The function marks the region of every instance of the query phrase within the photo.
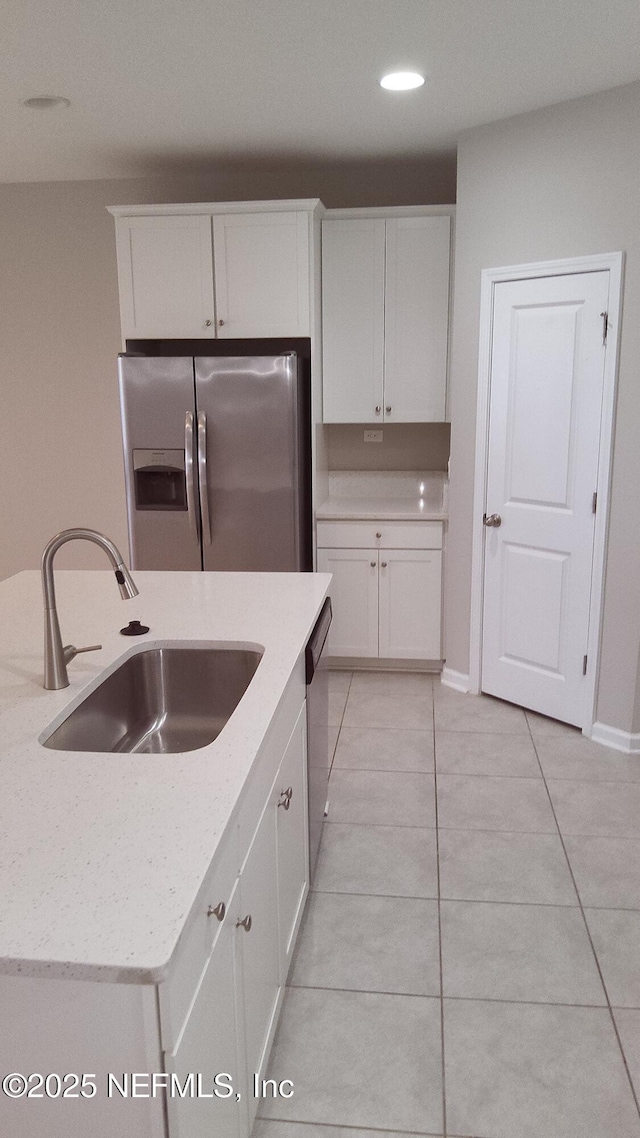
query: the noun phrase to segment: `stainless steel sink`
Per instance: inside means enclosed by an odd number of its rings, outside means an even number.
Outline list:
[[[46,747],[58,750],[148,754],[181,752],[198,749],[212,742],[219,734],[243,696],[260,662],[262,651],[233,648],[194,647],[152,648],[131,656],[81,703],[42,744]]]

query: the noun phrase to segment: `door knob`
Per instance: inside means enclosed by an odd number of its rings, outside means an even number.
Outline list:
[[[484,526],[492,528],[496,528],[500,527],[502,523],[502,519],[499,514],[495,514],[487,515],[486,512],[483,516],[483,522]]]
[[[218,325],[221,327],[225,325],[225,320],[223,319],[219,319],[218,321]]]
[[[386,413],[389,414],[391,413],[392,409],[391,405],[387,405],[385,408]]]
[[[375,414],[378,415],[381,413],[381,407],[380,405],[376,405],[375,410]]]
[[[207,912],[207,916],[215,916],[219,921],[223,921],[225,916],[226,911],[226,907],[224,902],[220,902],[216,907],[209,906]]]
[[[204,323],[205,327],[209,327],[212,325],[212,321],[211,319],[207,319]]]
[[[247,933],[250,931],[252,926],[252,919],[250,914],[243,919],[237,919],[236,924],[236,928],[243,927]]]

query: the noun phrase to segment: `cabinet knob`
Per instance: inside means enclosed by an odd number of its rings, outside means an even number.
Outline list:
[[[388,567],[387,566],[387,562],[386,561],[382,561],[381,563],[381,567],[384,568]]]
[[[220,319],[218,320],[218,324],[220,327],[224,326],[225,322],[224,319]]]
[[[209,327],[212,325],[212,321],[211,319],[207,319],[204,323],[205,327]]]
[[[250,914],[244,918],[236,920],[236,928],[243,927],[247,933],[250,931],[252,926],[252,919]]]
[[[207,913],[207,917],[214,916],[221,922],[223,921],[226,913],[226,907],[224,902],[220,902],[216,907],[209,906]]]
[[[375,561],[371,561],[370,564],[371,567],[374,568],[376,567],[376,563]]]
[[[382,409],[380,405],[377,405],[375,408],[375,414],[378,415],[381,413],[381,409]]]
[[[391,405],[387,405],[385,408],[386,413],[389,414],[392,412],[392,408]]]
[[[377,539],[381,539],[382,535],[382,533],[380,532],[376,532],[376,537]]]

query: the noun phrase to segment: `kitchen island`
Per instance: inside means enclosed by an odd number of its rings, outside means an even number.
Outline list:
[[[194,1138],[211,1130],[213,1109],[219,1138],[247,1134],[256,1108],[250,1099],[246,1070],[260,1073],[266,1060],[308,882],[290,883],[295,849],[306,850],[304,680],[303,653],[331,580],[325,574],[135,573],[140,596],[123,604],[109,572],[56,572],[59,617],[65,642],[103,645],[101,651],[77,657],[69,666],[70,687],[56,692],[42,688],[42,605],[39,573],[27,571],[1,584],[0,714],[2,783],[0,881],[0,1004],[3,1021],[0,1073],[94,1073],[97,1094],[70,1098],[0,1098],[0,1130],[15,1138],[47,1132],[50,1138],[86,1134]],[[150,647],[230,644],[264,652],[252,681],[220,735],[209,746],[178,754],[113,754],[48,749],[41,743],[126,656]],[[107,1098],[106,1077],[109,1072],[181,1072],[211,1050],[211,1064],[222,1058],[211,1042],[216,1032],[227,1044],[225,1071],[233,1077],[234,1096],[209,1098],[209,1115],[198,1098]],[[298,812],[280,810],[279,771],[285,760],[299,785]],[[118,631],[132,619],[149,626],[148,634],[128,640]],[[265,921],[246,921],[251,900]]]

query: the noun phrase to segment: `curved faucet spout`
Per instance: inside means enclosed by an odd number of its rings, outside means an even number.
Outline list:
[[[62,545],[74,539],[88,540],[100,546],[105,552],[113,567],[122,599],[131,599],[138,594],[138,590],[118,549],[112,541],[97,531],[84,528],[72,528],[60,532],[47,544],[42,557],[42,577],[45,617],[44,688],[50,690],[57,690],[69,686],[67,664],[80,652],[92,650],[94,646],[90,649],[77,649],[71,646],[63,647],[56,607],[53,562],[55,554]]]

